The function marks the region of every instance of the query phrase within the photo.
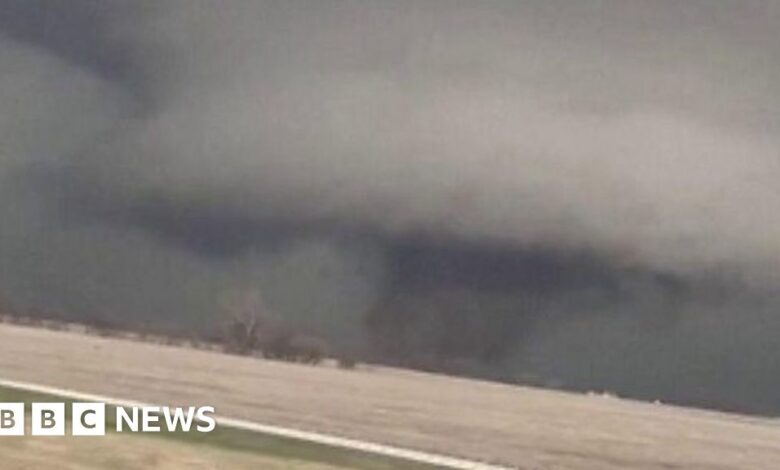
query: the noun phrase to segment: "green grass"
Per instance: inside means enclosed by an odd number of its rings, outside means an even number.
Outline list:
[[[213,432],[209,433],[175,431],[171,432],[164,430],[159,433],[141,433],[145,436],[157,436],[162,439],[171,439],[197,446],[205,445],[218,447],[236,451],[260,454],[280,458],[302,460],[327,464],[344,468],[372,470],[432,470],[440,467],[412,462],[395,458],[370,454],[354,450],[340,448],[288,438],[231,428],[218,426]],[[66,402],[67,423],[71,420],[70,404],[74,401],[66,398],[4,387],[0,387],[0,402],[24,402],[29,415],[32,402]],[[116,432],[116,408],[109,405],[106,409],[106,432]],[[135,436],[136,433],[125,431],[122,435]]]

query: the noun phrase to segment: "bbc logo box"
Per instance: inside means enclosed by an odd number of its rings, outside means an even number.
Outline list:
[[[33,403],[31,407],[31,431],[32,435],[49,436],[63,436],[65,433],[65,403]]]
[[[25,407],[24,403],[0,403],[0,436],[21,436],[25,434],[25,424],[24,420],[25,414]]]
[[[64,403],[32,403],[30,416],[30,431],[33,436],[64,436],[66,432],[66,412]],[[71,409],[71,436],[105,436],[105,403],[73,403]],[[24,436],[26,429],[25,403],[0,403],[0,436]]]

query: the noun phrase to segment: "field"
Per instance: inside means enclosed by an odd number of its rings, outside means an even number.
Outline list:
[[[207,446],[195,448],[188,443],[154,437],[111,434],[104,438],[74,438],[70,437],[44,438],[3,438],[0,442],[3,469],[13,470],[54,468],[65,470],[104,469],[128,470],[159,469],[191,469],[195,470],[216,469],[254,469],[327,470],[343,467],[299,459],[259,454]]]
[[[129,469],[218,469],[280,468],[323,470],[338,468],[324,463],[311,462],[304,459],[293,459],[288,455],[280,455],[272,449],[264,454],[248,452],[220,446],[201,446],[194,453],[192,443],[172,435],[166,437],[131,434],[108,433],[107,437],[95,438],[55,437],[39,438],[29,437],[29,420],[26,437],[7,437],[0,439],[0,454],[3,460],[3,468],[15,469],[44,468],[84,469]],[[29,417],[29,402],[64,401],[58,397],[29,393],[7,388],[0,388],[0,402],[26,402]]]
[[[780,425],[776,421],[601,397],[557,392],[375,367],[352,370],[308,366],[238,357],[211,352],[0,324],[0,377],[149,402],[173,405],[215,405],[219,415],[372,441],[532,469],[780,469]],[[187,440],[149,438],[145,436],[118,436],[78,445],[84,448],[36,439],[23,445],[51,447],[46,450],[69,464],[87,459],[80,468],[101,468],[102,463],[89,461],[96,453],[88,446],[98,446],[120,459],[126,447],[129,457],[139,448],[148,453],[149,460],[181,457],[179,463],[194,468],[273,468],[275,457],[228,446],[200,446],[193,453]],[[27,455],[23,447],[1,442],[2,455]],[[270,458],[269,464],[244,463],[246,458]],[[323,468],[308,458],[300,468]],[[157,468],[178,468],[167,463]]]
[[[2,468],[23,469],[65,468],[74,470],[89,469],[238,469],[278,469],[301,470],[360,469],[383,470],[401,469],[406,470],[431,470],[435,467],[353,451],[225,427],[208,434],[163,431],[155,435],[112,432],[116,426],[114,406],[109,406],[106,415],[106,436],[98,438],[52,437],[30,437],[30,407],[32,402],[66,402],[66,414],[70,417],[70,400],[59,396],[32,392],[0,386],[0,402],[25,402],[28,419],[26,437],[5,437],[0,439],[0,454],[3,459]]]

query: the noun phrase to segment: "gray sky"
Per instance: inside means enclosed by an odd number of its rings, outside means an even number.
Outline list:
[[[780,281],[780,154],[780,46],[780,10],[776,2],[556,1],[537,2],[385,1],[176,2],[2,1],[0,10],[0,295],[15,306],[164,324],[207,325],[224,290],[258,287],[274,309],[297,323],[355,347],[365,343],[366,317],[381,318],[390,305],[409,312],[410,332],[392,330],[413,344],[429,342],[429,329],[449,328],[430,314],[455,299],[464,322],[452,349],[472,361],[484,344],[501,344],[501,360],[488,365],[494,375],[538,374],[574,387],[611,387],[627,393],[758,410],[780,409],[780,379],[775,379]],[[542,297],[540,311],[526,312],[526,297]],[[509,336],[496,334],[516,315]],[[367,322],[380,330],[398,319]],[[475,320],[486,329],[472,339]]]

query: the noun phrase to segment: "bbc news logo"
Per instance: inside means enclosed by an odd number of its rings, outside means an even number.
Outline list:
[[[115,407],[115,432],[189,432],[194,431],[204,433],[212,432],[216,427],[216,421],[213,415],[215,410],[210,406],[181,408],[145,406],[141,407]],[[71,403],[70,436],[103,436],[106,432],[106,403]],[[32,436],[64,436],[66,432],[66,403],[31,403],[30,430]],[[0,403],[0,436],[24,436],[27,429],[24,403]]]

